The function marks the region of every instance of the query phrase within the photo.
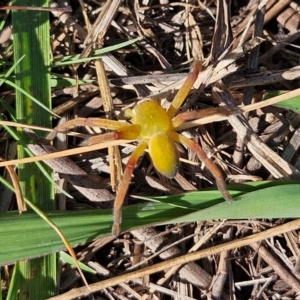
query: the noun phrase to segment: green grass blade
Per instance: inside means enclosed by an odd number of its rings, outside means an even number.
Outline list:
[[[154,197],[161,202],[148,202],[123,208],[123,217],[122,230],[128,230],[140,227],[158,224],[165,224],[215,219],[280,218],[300,218],[300,202],[299,198],[300,184],[296,182],[261,182],[235,186],[228,191],[238,200],[229,205],[220,196],[219,191],[213,190],[189,193],[168,197]],[[31,212],[20,215],[14,212],[10,213],[0,214],[0,238],[3,245],[0,249],[0,265],[14,262],[18,260],[30,258],[60,251],[64,249],[64,245],[54,230],[38,216]],[[93,210],[91,211],[62,211],[48,212],[47,216],[59,227],[73,247],[77,245],[91,241],[96,238],[110,235],[112,223],[112,210]],[[16,244],[22,247],[16,248]]]
[[[291,110],[297,113],[300,113],[300,97],[298,96],[296,96],[276,104],[275,106],[278,107]],[[265,100],[281,95],[286,93],[286,91],[280,91],[276,90],[278,91],[269,91],[264,95],[263,100]]]
[[[60,260],[64,262],[74,266],[76,267],[75,261],[74,260],[70,255],[63,251],[60,251],[58,256]],[[77,262],[82,270],[91,274],[97,274],[97,272],[96,271],[85,264],[79,261]]]
[[[2,82],[4,82],[8,85],[16,89],[17,92],[18,90],[20,94],[24,95],[27,99],[27,100],[29,104],[31,100],[33,102],[42,108],[47,112],[54,116],[59,117],[59,116],[53,113],[50,108],[45,105],[41,102],[39,101],[28,92],[24,89],[23,89],[18,85],[13,82],[9,81],[10,80],[6,80]],[[1,83],[1,79],[0,81]],[[49,117],[49,114],[48,115]]]
[[[16,62],[6,71],[5,75],[0,77],[0,86],[5,82],[14,71],[16,67],[21,61],[24,57],[25,56],[23,56],[19,58],[17,62]]]
[[[300,185],[298,184],[293,185],[288,184],[286,185],[282,185],[266,188],[252,192],[250,192],[234,198],[235,201],[231,204],[223,202],[208,208],[187,215],[173,220],[175,222],[187,222],[191,220],[200,220],[198,221],[217,219],[235,219],[280,218],[300,218],[300,198],[299,200]]]
[[[10,288],[8,292],[7,299],[44,299],[49,298],[54,295],[57,290],[56,278],[57,274],[53,267],[56,263],[56,255],[50,255],[38,258],[30,261],[30,268],[26,268],[24,269],[22,263],[17,263],[13,271],[11,283]],[[46,276],[35,276],[34,270],[38,272]],[[26,293],[30,287],[29,293],[30,297],[26,297]],[[20,274],[22,274],[27,277],[21,277]],[[49,278],[53,278],[53,280],[49,280]],[[40,298],[41,294],[43,298]],[[20,287],[25,287],[21,289]]]
[[[101,54],[102,55],[106,53],[120,49],[125,47],[131,45],[140,40],[139,36],[138,38],[133,39],[119,44],[107,47],[102,48],[94,51],[91,56],[90,56],[86,58],[80,58],[80,55],[77,55],[65,56],[61,58],[54,60],[53,65],[53,67],[58,67],[67,65],[83,63],[88,61],[95,60],[101,58]]]
[[[15,73],[15,86],[21,87],[16,90],[16,117],[19,122],[24,122],[28,124],[36,124],[44,126],[51,126],[51,121],[48,113],[45,108],[49,111],[51,107],[49,66],[50,60],[49,14],[44,12],[34,11],[12,11],[14,34],[14,61],[17,61],[25,55],[25,58],[16,66]],[[57,290],[57,276],[56,255],[50,255],[39,258],[25,262],[16,263],[9,291],[9,299],[44,299],[56,294]],[[53,187],[45,178],[37,167],[33,165],[20,165],[18,169],[21,187],[26,198],[31,200],[34,204],[43,209],[54,209],[54,203]],[[49,5],[48,1],[42,2],[38,0],[18,0],[13,3],[16,5],[33,5],[31,6]],[[22,157],[27,154],[21,145],[18,149],[18,158]],[[31,101],[31,94],[35,99],[39,99],[43,107]],[[34,235],[35,233],[32,228],[27,234]],[[22,251],[22,244],[16,244],[20,251]],[[28,139],[24,134],[23,136],[24,140]]]

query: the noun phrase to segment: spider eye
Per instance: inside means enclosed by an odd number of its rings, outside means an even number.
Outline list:
[[[176,174],[178,167],[179,162],[179,158],[175,143],[167,134],[156,134],[149,139],[149,151],[153,164],[157,171],[158,171],[166,177],[173,178]]]

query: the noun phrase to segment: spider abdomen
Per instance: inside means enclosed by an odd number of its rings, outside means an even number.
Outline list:
[[[167,177],[172,178],[176,175],[179,163],[179,157],[177,149],[175,143],[167,134],[161,133],[160,134],[156,134],[152,136],[149,140],[148,144],[150,157],[151,157],[153,164],[157,171],[159,171],[163,175]]]

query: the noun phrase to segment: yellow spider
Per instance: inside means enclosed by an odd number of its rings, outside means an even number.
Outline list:
[[[201,63],[197,60],[192,71],[175,97],[167,111],[161,107],[160,100],[154,99],[139,103],[131,110],[127,110],[126,114],[130,119],[130,123],[126,123],[112,120],[96,118],[78,118],[57,126],[47,138],[52,140],[58,132],[65,132],[73,127],[84,126],[98,127],[114,131],[100,135],[93,136],[87,140],[85,144],[92,145],[106,141],[122,139],[139,141],[137,146],[131,155],[127,163],[123,176],[114,204],[114,212],[112,234],[116,237],[120,232],[122,215],[122,207],[131,179],[132,174],[137,161],[144,151],[148,148],[154,167],[162,174],[170,178],[174,177],[177,171],[179,162],[179,157],[175,143],[182,144],[194,151],[216,179],[216,183],[225,200],[231,202],[232,198],[227,189],[221,172],[218,168],[197,143],[176,132],[177,128],[186,121],[202,117],[207,114],[213,114],[217,111],[214,109],[195,111],[190,111],[175,115],[187,96],[197,78],[201,68]],[[221,113],[227,115],[232,113],[220,108]]]

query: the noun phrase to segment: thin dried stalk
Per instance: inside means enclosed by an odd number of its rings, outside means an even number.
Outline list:
[[[258,159],[264,166],[275,178],[290,179],[300,179],[300,173],[296,168],[289,164],[279,156],[264,143],[263,143],[255,133],[244,116],[242,115],[233,115],[228,118],[228,120],[241,139],[245,142],[245,144],[254,157]],[[220,81],[214,84],[213,91],[213,95],[216,100],[221,103],[225,104],[227,108],[232,108],[235,106],[235,102],[231,94],[224,84]]]
[[[176,257],[160,263],[135,271],[128,273],[93,284],[90,285],[90,291],[85,287],[74,289],[64,294],[47,299],[50,300],[58,300],[71,299],[89,294],[120,283],[147,275],[163,271],[169,268],[183,264],[186,264],[192,261],[198,260],[207,256],[216,254],[236,248],[245,246],[278,235],[300,228],[300,220],[298,219],[282,225],[236,240],[215,246],[182,256]]]

